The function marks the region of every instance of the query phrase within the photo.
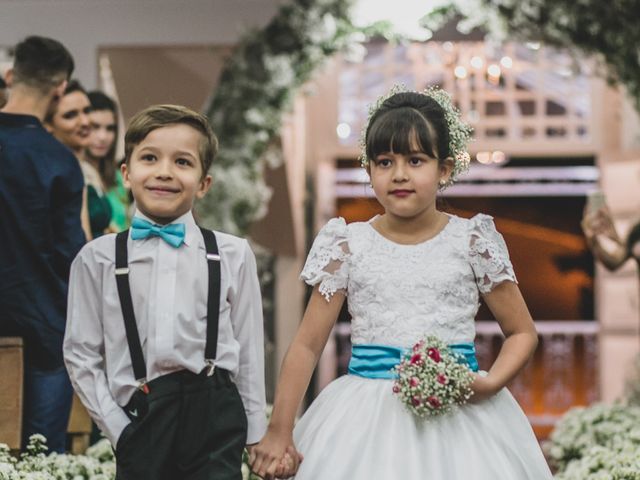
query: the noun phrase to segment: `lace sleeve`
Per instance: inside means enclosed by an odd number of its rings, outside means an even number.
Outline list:
[[[334,218],[329,221],[320,231],[315,239],[300,276],[307,284],[314,286],[319,284],[319,290],[328,302],[336,292],[347,294],[348,270],[348,259],[350,254],[347,241],[347,225],[343,218]]]
[[[469,260],[474,273],[479,291],[484,294],[491,292],[496,286],[504,281],[517,281],[509,256],[506,244],[501,234],[496,230],[493,218],[487,215],[479,214],[470,220],[469,243]]]

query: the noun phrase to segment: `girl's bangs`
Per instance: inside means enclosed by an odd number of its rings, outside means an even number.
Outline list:
[[[392,110],[381,115],[371,127],[366,143],[366,152],[368,157],[373,160],[380,154],[392,152],[398,154],[406,155],[417,150],[425,153],[433,158],[438,158],[435,140],[432,136],[431,129],[424,117],[412,108],[407,107]]]

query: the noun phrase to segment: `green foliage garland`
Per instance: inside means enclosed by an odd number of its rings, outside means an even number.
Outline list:
[[[213,98],[206,112],[220,141],[220,150],[213,169],[214,186],[199,206],[198,212],[205,225],[234,234],[245,234],[252,222],[264,216],[271,193],[262,179],[266,153],[277,162],[281,156],[278,150],[274,152],[269,149],[279,132],[283,113],[289,105],[296,91],[325,59],[352,42],[355,31],[349,20],[350,0],[295,0],[291,3],[281,7],[276,15],[264,29],[250,32],[240,43],[225,67]]]
[[[438,9],[425,16],[425,22],[432,30],[460,13],[463,17],[460,31],[468,31],[477,26],[482,26],[493,36],[528,41],[540,41],[549,45],[576,50],[599,58],[607,68],[604,74],[611,83],[619,82],[625,86],[640,112],[640,29],[637,24],[640,10],[640,0],[615,0],[609,1],[591,0],[452,0],[450,5]]]

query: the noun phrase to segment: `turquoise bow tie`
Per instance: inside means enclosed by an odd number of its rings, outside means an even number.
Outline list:
[[[185,226],[183,223],[175,224],[170,224],[163,226],[156,225],[148,221],[138,217],[134,217],[131,226],[131,238],[134,240],[144,239],[150,236],[158,236],[161,238],[174,248],[178,248],[184,241],[185,233]]]

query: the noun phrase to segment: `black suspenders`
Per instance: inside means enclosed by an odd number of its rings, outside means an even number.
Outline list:
[[[116,234],[116,266],[115,271],[118,294],[122,310],[127,340],[135,378],[139,383],[139,388],[145,393],[149,392],[147,382],[147,370],[134,313],[129,281],[128,255],[127,250],[128,230]],[[220,293],[221,283],[220,257],[215,234],[211,231],[200,227],[205,243],[209,285],[208,290],[207,313],[207,323],[205,353],[206,372],[209,377],[214,374],[218,339]]]

